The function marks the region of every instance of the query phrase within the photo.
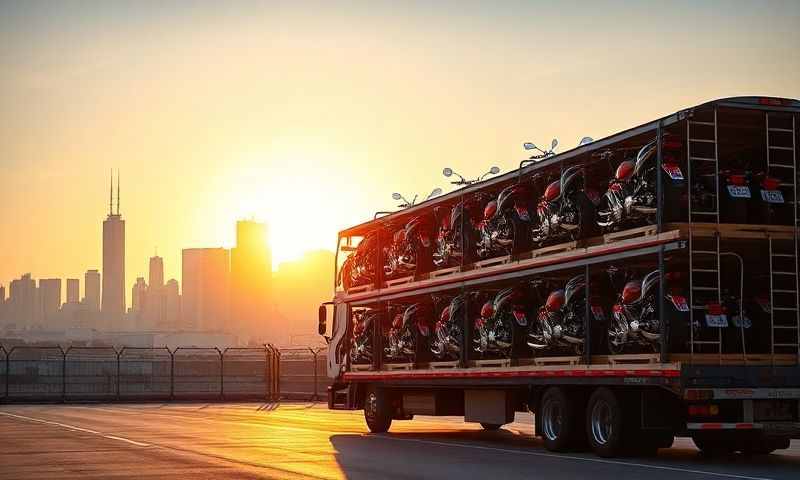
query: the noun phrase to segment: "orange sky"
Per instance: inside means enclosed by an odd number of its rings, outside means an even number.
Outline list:
[[[180,277],[180,248],[233,245],[235,219],[250,216],[269,222],[276,263],[316,248],[334,248],[336,230],[393,207],[392,191],[423,196],[436,186],[449,187],[439,172],[448,165],[467,176],[478,175],[494,164],[507,172],[523,157],[521,142],[560,139],[562,152],[587,134],[596,138],[713,97],[751,94],[800,98],[800,4],[796,2],[662,2],[628,5],[621,2],[558,2],[558,7],[533,1],[404,3],[402,9],[389,2],[208,2],[164,6],[159,2],[16,2],[0,7],[0,285],[29,270],[37,278],[79,276],[88,268],[101,268],[101,223],[107,210],[109,167],[119,168],[122,176],[122,213],[127,222],[127,285],[146,273],[147,259],[156,248],[164,258],[167,277]]]

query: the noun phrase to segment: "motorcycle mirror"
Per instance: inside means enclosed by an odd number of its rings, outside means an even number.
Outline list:
[[[556,148],[558,144],[558,140],[554,138],[551,143],[551,150],[555,149]]]
[[[591,137],[585,136],[580,140],[579,145],[580,146],[587,145],[585,144],[591,143],[594,141]]]
[[[524,149],[527,150],[533,150],[537,149],[536,145],[532,143],[528,142],[527,142],[525,143],[524,144]]]
[[[449,177],[452,176],[453,172],[453,171],[451,168],[447,167],[443,169],[443,172],[442,172],[445,177]]]
[[[500,171],[499,167],[495,166],[492,166],[489,172],[492,174],[496,174],[500,172]]]
[[[395,192],[395,193],[392,194],[392,198],[395,200],[400,200],[402,198],[401,194]]]
[[[442,193],[442,189],[437,187],[433,190],[430,193],[426,198],[426,200],[433,198],[441,194]]]

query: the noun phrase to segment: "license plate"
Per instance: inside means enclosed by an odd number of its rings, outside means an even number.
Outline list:
[[[728,185],[727,189],[730,196],[736,198],[751,198],[751,195],[749,187],[745,186],[732,185]]]
[[[685,297],[676,295],[670,297],[671,300],[676,309],[681,312],[689,312],[689,307]]]
[[[796,400],[753,400],[753,412],[755,421],[791,421],[795,419]]]
[[[752,325],[750,318],[746,316],[743,317],[739,315],[735,315],[732,319],[733,324],[736,328],[740,328],[749,329]]]
[[[761,196],[763,201],[770,203],[777,203],[781,204],[785,202],[781,191],[777,190],[761,190]]]
[[[705,316],[707,327],[722,328],[728,327],[728,323],[727,316],[723,314],[719,315],[706,314]]]
[[[661,166],[664,170],[672,180],[684,180],[684,177],[680,168],[678,165],[670,164],[665,164]]]
[[[596,320],[601,321],[605,320],[603,308],[594,304],[591,308],[592,313]]]
[[[530,216],[528,210],[525,208],[516,208],[516,212],[517,212],[519,218],[524,221],[530,221]]]

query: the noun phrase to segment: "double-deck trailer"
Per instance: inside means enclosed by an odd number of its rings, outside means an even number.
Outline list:
[[[357,249],[358,241],[374,233],[375,277],[367,284],[345,289],[340,280],[334,280],[334,299],[319,308],[320,335],[330,331],[327,370],[333,382],[328,392],[329,409],[364,409],[367,426],[374,432],[387,432],[393,420],[410,420],[415,415],[454,415],[492,430],[512,421],[516,411],[533,412],[536,434],[550,451],[562,451],[588,445],[600,456],[614,456],[633,451],[650,452],[670,445],[676,435],[691,436],[703,452],[769,453],[789,446],[790,438],[800,438],[800,322],[798,291],[797,145],[800,140],[800,101],[769,97],[739,97],[716,100],[692,107],[533,163],[525,162],[518,169],[339,232],[336,279],[347,256]],[[383,358],[387,315],[372,330],[374,356],[368,364],[354,364],[348,355],[353,339],[353,313],[360,309],[379,309],[438,296],[491,289],[537,278],[564,278],[583,273],[588,289],[605,277],[611,266],[682,272],[689,322],[662,322],[660,344],[655,349],[613,354],[604,348],[605,326],[589,313],[591,295],[586,292],[585,344],[582,352],[517,352],[513,358],[484,359],[473,352],[473,319],[464,314],[463,344],[457,359],[445,362],[422,358],[398,364]],[[604,152],[632,152],[656,138],[659,181],[665,170],[662,138],[680,138],[680,151],[672,157],[686,177],[687,189],[676,196],[664,191],[664,182],[658,182],[658,209],[651,223],[488,260],[462,259],[460,266],[414,274],[402,279],[383,279],[381,265],[393,228],[434,207],[453,204],[480,193],[493,192],[545,172],[557,173],[579,164],[589,184],[603,192],[616,167]],[[780,178],[781,204],[762,204],[754,197],[744,211],[730,202],[722,174],[734,166]],[[709,299],[720,302],[731,293],[740,300],[757,298],[762,309],[720,322],[722,311],[710,312]],[[705,184],[705,204],[695,196],[695,184]],[[658,309],[663,320],[666,306],[661,285]]]

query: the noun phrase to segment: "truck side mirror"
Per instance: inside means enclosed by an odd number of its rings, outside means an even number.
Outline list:
[[[318,311],[318,331],[319,335],[325,335],[327,330],[327,309],[325,305],[320,305]]]

